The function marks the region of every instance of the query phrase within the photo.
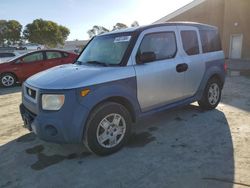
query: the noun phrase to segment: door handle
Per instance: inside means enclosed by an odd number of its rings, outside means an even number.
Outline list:
[[[178,64],[176,67],[176,71],[179,73],[187,71],[188,67],[188,64],[184,63],[182,64]]]

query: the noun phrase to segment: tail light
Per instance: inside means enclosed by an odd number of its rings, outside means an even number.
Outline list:
[[[226,73],[228,66],[225,62],[224,64],[224,70]]]

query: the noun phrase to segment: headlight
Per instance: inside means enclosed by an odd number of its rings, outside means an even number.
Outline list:
[[[48,94],[43,94],[42,97],[42,109],[45,110],[58,110],[62,108],[60,107],[62,107],[64,103],[65,97],[64,95]]]

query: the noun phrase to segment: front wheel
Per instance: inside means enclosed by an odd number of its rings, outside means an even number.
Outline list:
[[[14,75],[10,73],[4,73],[0,76],[1,82],[1,86],[5,87],[9,87],[14,86],[16,82],[16,78],[15,75]]]
[[[222,88],[221,84],[218,79],[214,78],[213,78],[209,80],[207,84],[203,94],[202,99],[198,101],[199,106],[203,109],[207,110],[211,110],[215,108],[216,108],[219,103],[221,99],[221,92]]]
[[[92,152],[98,155],[106,155],[111,154],[121,149],[128,139],[130,134],[131,128],[131,119],[130,115],[128,111],[124,106],[117,103],[111,102],[107,102],[100,105],[92,112],[86,125],[85,133],[84,138],[84,142],[87,148]]]

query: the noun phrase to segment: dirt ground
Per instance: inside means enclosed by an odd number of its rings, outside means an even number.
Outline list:
[[[20,87],[8,89],[0,88],[0,187],[42,187],[115,187],[134,187],[138,188],[153,187],[157,188],[166,187],[182,187],[199,188],[204,187],[221,188],[228,187],[233,188],[250,187],[250,77],[237,76],[239,77],[228,77],[223,92],[222,102],[214,111],[201,111],[196,103],[177,109],[156,114],[138,122],[135,126],[130,140],[126,147],[117,153],[106,157],[99,157],[89,153],[80,145],[60,145],[43,142],[23,128],[18,108],[21,101]]]

